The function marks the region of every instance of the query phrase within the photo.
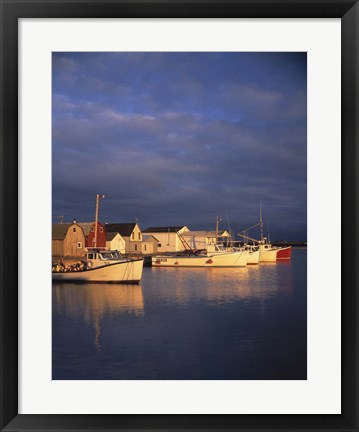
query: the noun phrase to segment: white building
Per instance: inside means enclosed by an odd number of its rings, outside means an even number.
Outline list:
[[[158,241],[154,236],[150,235],[143,235],[142,239],[143,238],[141,246],[141,250],[142,254],[146,255],[147,254],[156,254],[158,251]]]
[[[176,252],[183,251],[190,248],[186,245],[186,241],[183,236],[184,233],[189,232],[189,228],[186,226],[170,226],[168,227],[150,227],[143,231],[143,234],[151,235],[157,239],[157,249],[158,253],[169,252]]]
[[[125,254],[126,252],[126,243],[123,237],[117,232],[106,232],[106,248],[112,250],[116,250],[120,252],[121,254]]]
[[[218,231],[218,238],[216,231],[189,231],[183,233],[183,237],[186,241],[189,246],[193,249],[198,250],[210,249],[210,246],[219,243],[226,243],[231,237],[228,231]]]
[[[107,233],[114,232],[119,233],[125,241],[126,246],[125,247],[125,254],[141,254],[142,234],[141,229],[137,223],[110,223],[105,225]]]

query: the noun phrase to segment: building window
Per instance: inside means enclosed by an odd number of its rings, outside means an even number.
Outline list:
[[[158,243],[158,247],[161,247],[161,243]]]
[[[103,227],[100,227],[99,230],[100,233],[103,233]]]
[[[137,251],[137,244],[135,244],[135,251]]]
[[[95,228],[94,230],[94,226],[91,227],[91,232],[94,232]]]
[[[82,248],[82,242],[78,242],[77,244],[77,248]]]
[[[138,236],[139,241],[141,238],[141,233],[139,231]]]
[[[73,232],[76,232],[77,230],[75,226],[73,229]]]
[[[135,237],[135,233],[133,231],[132,233],[132,239],[136,238]]]
[[[148,250],[147,249],[147,246],[145,244],[144,246],[144,251]]]

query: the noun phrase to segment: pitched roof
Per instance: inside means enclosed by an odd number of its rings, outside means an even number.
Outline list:
[[[113,240],[119,233],[115,232],[107,232],[106,230],[106,240],[109,241]]]
[[[67,234],[68,228],[73,224],[67,223],[62,223],[58,224],[53,224],[52,227],[52,239],[55,240],[64,240]]]
[[[111,223],[105,225],[106,231],[107,232],[119,232],[122,236],[129,237],[133,231],[136,225],[136,223]]]
[[[152,235],[144,235],[142,239],[143,239],[143,242],[147,242],[158,243],[158,240]]]
[[[176,233],[185,227],[186,226],[170,226],[168,227],[150,227],[142,231],[144,233],[165,233],[169,232]]]
[[[92,225],[94,225],[94,222],[77,222],[81,227],[83,230],[86,237],[87,237],[91,230]]]
[[[69,228],[74,225],[80,226],[80,228],[83,228],[79,225],[81,224],[73,223],[60,223],[58,224],[53,224],[52,227],[52,239],[55,240],[63,240],[65,239]]]
[[[83,230],[86,237],[88,236],[88,235],[91,231],[92,226],[96,225],[95,224],[95,222],[77,222],[77,223]],[[99,222],[98,223],[99,226],[105,226]]]

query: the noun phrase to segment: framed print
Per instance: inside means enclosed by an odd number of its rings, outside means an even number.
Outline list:
[[[1,430],[191,430],[195,429],[276,430],[358,430],[357,277],[358,14],[358,1],[278,2],[104,2],[20,2],[1,0],[1,188]]]

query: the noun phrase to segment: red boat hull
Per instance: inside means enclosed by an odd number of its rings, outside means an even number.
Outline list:
[[[286,247],[278,249],[277,254],[277,261],[291,260],[291,246],[287,246],[289,247]]]

